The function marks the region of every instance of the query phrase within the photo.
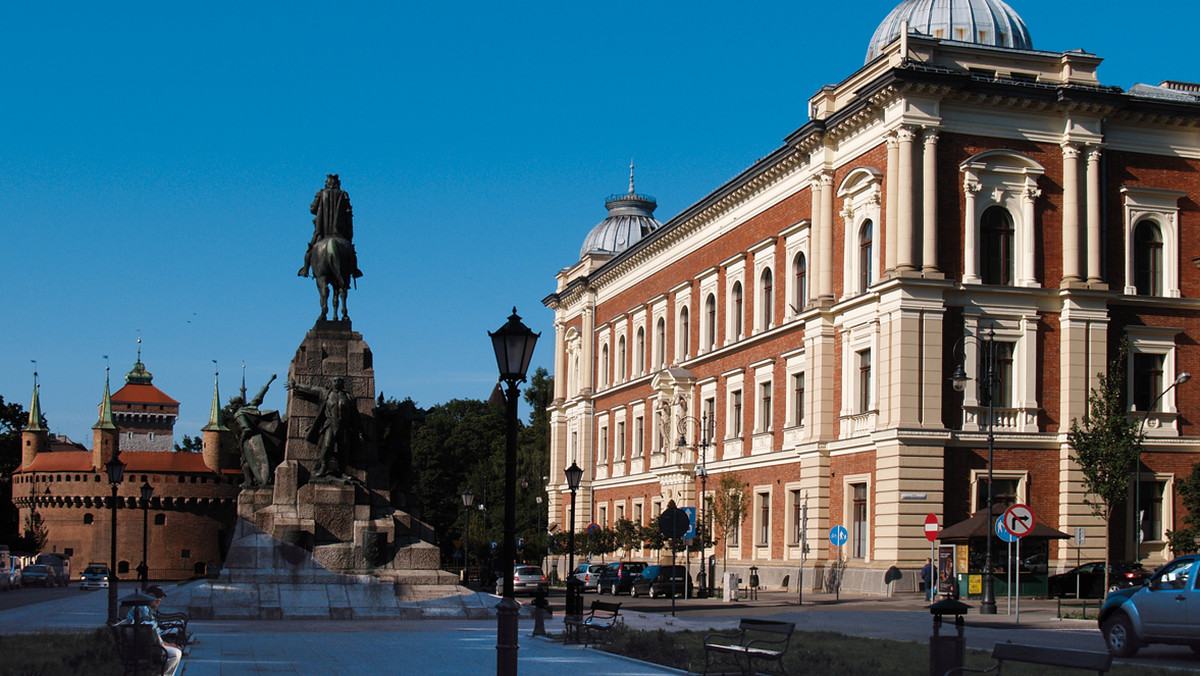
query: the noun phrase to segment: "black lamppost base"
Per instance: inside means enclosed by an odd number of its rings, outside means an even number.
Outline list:
[[[994,585],[994,578],[990,572],[984,574],[983,580],[982,595],[979,610],[979,614],[984,615],[993,615],[997,614],[997,605],[995,600]]]

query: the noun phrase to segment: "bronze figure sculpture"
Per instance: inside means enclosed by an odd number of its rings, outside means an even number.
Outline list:
[[[239,396],[233,397],[232,402],[237,408],[234,419],[239,429],[238,447],[242,457],[241,464],[244,476],[244,487],[273,485],[274,469],[280,462],[286,434],[285,423],[276,410],[260,411],[259,408],[271,384],[277,377],[273,374],[270,379],[250,401],[246,402]]]
[[[357,257],[353,242],[353,216],[349,195],[340,188],[340,180],[337,174],[328,174],[325,187],[317,192],[310,207],[314,229],[305,256],[304,263],[298,272],[298,276],[308,276],[310,266],[320,294],[322,320],[327,318],[330,286],[333,290],[334,319],[336,320],[340,301],[343,320],[349,319],[346,301],[348,289],[352,280],[363,275],[357,266]]]
[[[341,468],[356,447],[363,432],[355,399],[345,389],[345,380],[341,377],[333,377],[331,387],[311,386],[289,381],[287,387],[297,396],[317,404],[316,416],[305,437],[307,441],[316,445],[321,457],[313,473],[318,477],[342,477]]]

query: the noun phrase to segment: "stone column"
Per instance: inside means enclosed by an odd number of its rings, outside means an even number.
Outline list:
[[[555,319],[555,366],[554,397],[556,401],[564,401],[566,397],[567,372],[569,368],[566,351],[565,338],[566,325],[561,319]]]
[[[1101,272],[1101,195],[1100,166],[1101,150],[1099,146],[1089,146],[1087,153],[1086,175],[1087,191],[1087,210],[1086,214],[1087,228],[1087,280],[1090,285],[1098,285],[1102,283]]]
[[[966,176],[963,183],[965,210],[964,241],[963,254],[963,276],[962,283],[967,284],[979,284],[982,280],[978,275],[978,248],[977,239],[978,225],[976,209],[976,195],[981,189],[981,184],[970,176]]]
[[[1079,207],[1079,150],[1077,145],[1066,143],[1062,145],[1063,165],[1063,204],[1062,227],[1062,258],[1063,274],[1061,283],[1064,287],[1083,280],[1080,276],[1080,245],[1079,240],[1080,230]]]
[[[914,131],[908,127],[902,127],[897,132],[899,144],[899,179],[898,214],[899,236],[897,255],[897,268],[902,271],[910,271],[915,270],[913,249],[914,243],[913,207],[914,187],[914,151],[913,147]]]
[[[1020,244],[1023,252],[1021,269],[1018,273],[1018,286],[1032,287],[1037,286],[1034,261],[1035,247],[1035,232],[1040,232],[1041,228],[1036,227],[1035,219],[1036,215],[1035,206],[1036,199],[1041,195],[1041,190],[1037,188],[1035,180],[1030,179],[1021,194],[1022,217],[1027,225],[1023,230],[1025,234]]]
[[[833,200],[834,196],[833,181],[833,172],[827,171],[820,174],[821,187],[821,221],[820,250],[822,260],[826,262],[820,269],[820,296],[829,298],[833,296],[832,282],[833,276],[833,267],[830,263],[833,259],[833,221],[834,217]]]
[[[809,293],[809,300],[810,304],[821,296],[822,291],[820,277],[824,269],[830,265],[830,261],[823,259],[821,254],[822,226],[823,221],[821,209],[823,203],[822,194],[822,183],[819,174],[814,174],[810,184],[811,202],[811,217],[809,246],[811,255],[807,257],[807,272],[810,286]]]
[[[923,240],[922,271],[925,276],[935,276],[938,272],[937,247],[938,243],[937,220],[937,151],[938,131],[934,129],[925,130],[924,139],[923,170]]]
[[[580,393],[590,393],[594,391],[594,382],[596,365],[593,357],[594,353],[594,301],[592,300],[593,292],[588,291],[588,301],[582,311],[582,329],[580,377]]]
[[[893,273],[897,264],[898,228],[897,218],[898,210],[899,143],[895,132],[887,134],[886,141],[887,153],[885,210],[886,234],[885,257],[885,274]]]

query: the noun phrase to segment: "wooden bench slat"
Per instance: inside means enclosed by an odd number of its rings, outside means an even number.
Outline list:
[[[775,661],[779,673],[786,674],[782,662],[782,658],[790,644],[790,639],[795,627],[794,623],[742,618],[736,633],[710,633],[704,640],[706,660],[705,675],[714,664],[713,655],[731,655],[740,671],[746,674],[755,673],[754,660]]]
[[[998,661],[1016,661],[1035,664],[1105,672],[1111,669],[1112,654],[1101,652],[1010,643],[994,644],[992,657]]]

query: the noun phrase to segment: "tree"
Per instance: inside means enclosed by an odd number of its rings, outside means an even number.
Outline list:
[[[49,535],[48,530],[40,513],[32,509],[25,519],[25,526],[24,547],[30,552],[34,554],[41,553],[45,546]]]
[[[1082,473],[1085,492],[1084,503],[1091,508],[1092,513],[1104,522],[1105,562],[1109,561],[1111,551],[1110,520],[1116,508],[1123,503],[1129,489],[1131,475],[1135,471],[1141,439],[1139,425],[1127,415],[1124,405],[1124,372],[1128,346],[1122,341],[1118,356],[1108,367],[1108,373],[1100,375],[1099,387],[1092,390],[1088,398],[1088,409],[1081,421],[1073,421],[1067,438],[1075,453],[1072,458],[1079,466]],[[1106,564],[1105,569],[1104,590],[1109,588],[1109,572]]]
[[[180,442],[174,444],[174,450],[177,452],[199,453],[203,451],[202,438],[198,436],[192,436],[184,434]]]
[[[28,415],[18,403],[7,403],[0,396],[0,543],[16,544],[19,533],[18,513],[12,498],[13,485],[12,480],[13,473],[20,467],[22,461],[21,430],[28,421]],[[41,422],[46,425],[44,415]]]
[[[1200,462],[1193,465],[1190,475],[1178,481],[1176,485],[1176,490],[1186,511],[1183,521],[1186,527],[1178,530],[1168,530],[1167,535],[1171,551],[1176,555],[1180,555],[1197,551],[1196,537],[1200,534]]]
[[[713,517],[717,532],[723,544],[723,572],[727,569],[729,534],[739,529],[748,509],[745,485],[740,475],[736,472],[726,472],[721,475],[712,506]]]

